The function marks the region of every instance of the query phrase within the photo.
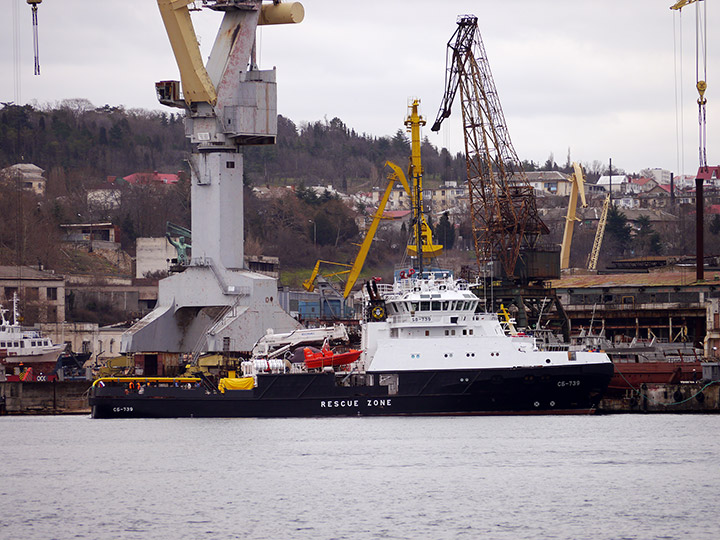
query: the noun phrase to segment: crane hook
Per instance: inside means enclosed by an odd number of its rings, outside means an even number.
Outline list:
[[[38,23],[37,14],[38,6],[43,0],[26,0],[29,5],[31,6],[32,10],[33,37],[34,53],[34,75],[40,75],[39,51],[38,28]]]

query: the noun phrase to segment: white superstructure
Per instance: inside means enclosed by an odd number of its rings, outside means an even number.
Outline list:
[[[422,371],[537,367],[544,366],[571,366],[610,361],[607,355],[595,353],[539,350],[533,337],[521,335],[514,336],[506,335],[496,315],[478,311],[480,299],[471,292],[466,282],[454,279],[451,272],[433,270],[399,279],[383,296],[386,320],[364,322],[362,335],[365,369],[374,372]]]
[[[41,335],[39,331],[29,330],[24,330],[18,322],[17,297],[16,293],[13,297],[12,314],[12,322],[5,317],[9,310],[0,308],[0,351],[4,351],[3,355],[12,358],[13,362],[46,362],[55,361],[63,350],[63,346],[54,344],[50,339]]]

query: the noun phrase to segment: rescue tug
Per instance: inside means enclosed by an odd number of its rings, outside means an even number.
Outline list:
[[[100,378],[91,386],[90,401],[93,418],[138,417],[314,417],[327,416],[593,413],[613,375],[613,365],[606,353],[578,351],[545,351],[538,348],[532,336],[506,334],[496,314],[482,311],[481,300],[470,291],[467,283],[445,270],[396,272],[395,282],[384,290],[373,281],[365,285],[366,311],[361,327],[362,350],[353,363],[318,361],[317,353],[300,355],[315,363],[289,361],[290,349],[284,357],[253,358],[242,363],[242,377],[221,379],[217,385],[204,376],[185,378]]]

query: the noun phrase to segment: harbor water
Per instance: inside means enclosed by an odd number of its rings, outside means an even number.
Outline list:
[[[210,420],[93,420],[83,416],[32,416],[0,417],[3,459],[0,471],[0,538],[15,539],[367,539],[444,538],[541,539],[703,539],[716,537],[720,500],[720,415],[615,415],[607,416],[465,417],[424,417]]]

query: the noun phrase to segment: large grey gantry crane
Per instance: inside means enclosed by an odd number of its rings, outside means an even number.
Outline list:
[[[182,271],[160,281],[157,308],[134,325],[121,338],[122,353],[145,352],[188,353],[193,352],[248,352],[268,328],[285,333],[300,325],[280,307],[276,279],[248,271],[244,266],[243,201],[243,166],[242,145],[275,144],[277,131],[276,70],[259,70],[255,61],[255,40],[257,25],[299,23],[305,17],[302,4],[273,2],[265,5],[261,0],[203,0],[202,7],[224,13],[207,65],[203,63],[190,15],[191,0],[156,0],[180,71],[181,81],[163,81],[155,84],[160,103],[184,109],[186,133],[192,145],[190,158],[192,214],[192,253]]]

